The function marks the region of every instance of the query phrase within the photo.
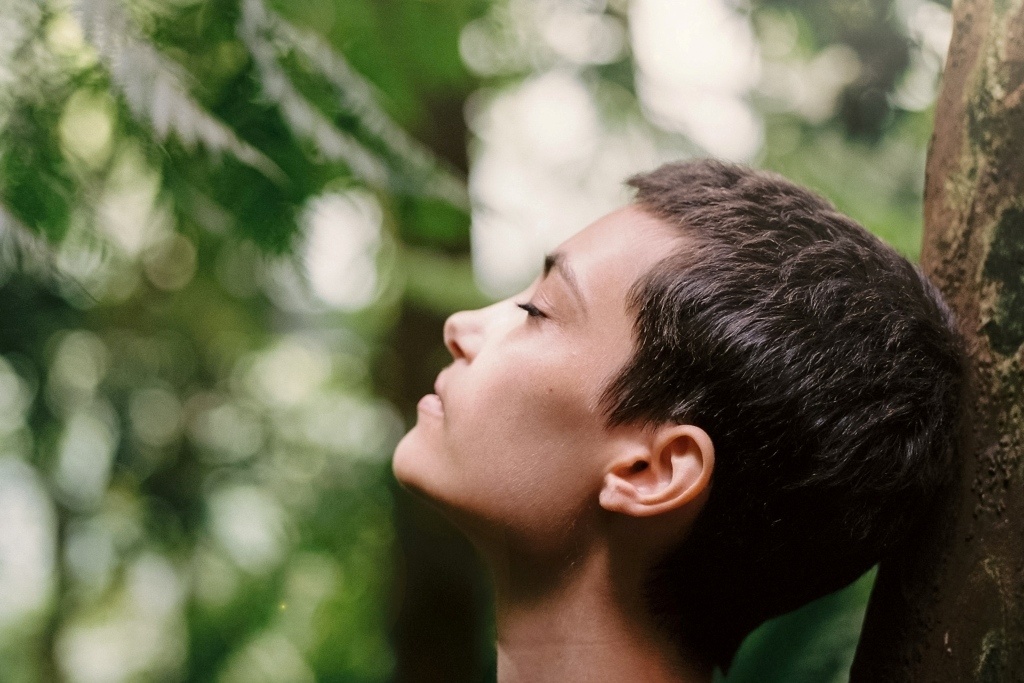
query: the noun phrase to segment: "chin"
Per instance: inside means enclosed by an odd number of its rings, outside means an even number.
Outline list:
[[[417,469],[423,465],[417,461],[420,454],[415,433],[417,429],[413,428],[400,440],[395,449],[392,459],[392,471],[399,483],[408,488],[413,488],[418,477]]]
[[[438,470],[435,451],[424,443],[418,428],[414,427],[400,441],[396,446],[392,460],[392,471],[397,481],[408,490],[432,501],[436,499],[437,479]]]
[[[452,481],[443,474],[444,469],[438,465],[437,453],[422,442],[415,428],[402,438],[396,447],[392,460],[392,470],[396,479],[404,488],[425,501],[458,526],[462,528],[473,515],[467,516],[464,506],[457,503],[451,489]]]

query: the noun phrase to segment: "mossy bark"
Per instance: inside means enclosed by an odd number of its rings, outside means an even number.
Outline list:
[[[958,489],[927,529],[899,557],[881,564],[851,675],[852,683],[903,681],[995,682],[1024,681],[1024,354],[1024,0],[956,0],[953,5],[954,27],[927,165],[922,266],[946,296],[970,345],[972,377],[960,441],[962,470]]]

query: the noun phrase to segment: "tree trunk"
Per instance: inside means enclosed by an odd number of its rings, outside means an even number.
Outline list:
[[[960,440],[962,471],[957,489],[927,530],[898,558],[881,563],[851,674],[852,683],[899,681],[999,682],[1024,680],[1024,319],[1024,4],[1019,0],[957,0],[953,5],[954,27],[926,170],[925,225],[921,265],[946,296],[970,345],[973,376]]]

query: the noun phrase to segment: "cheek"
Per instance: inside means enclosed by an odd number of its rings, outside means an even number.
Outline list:
[[[458,401],[452,400],[445,431],[445,451],[449,454],[456,486],[470,497],[469,506],[516,526],[532,527],[544,519],[554,522],[580,501],[591,484],[593,469],[588,457],[595,452],[596,431],[593,414],[588,410],[586,398],[577,379],[535,369],[491,375],[490,381],[460,395]]]
[[[575,356],[576,350],[554,352],[549,343],[546,347],[530,345],[489,356],[481,354],[459,374],[452,373],[446,394],[443,419],[419,414],[417,425],[399,444],[392,464],[397,478],[409,488],[427,496],[458,520],[483,522],[532,544],[558,544],[580,513],[581,507],[595,503],[601,477],[599,463],[603,429],[591,406],[596,388],[587,383],[592,365]]]
[[[476,448],[522,451],[524,456],[542,447],[571,438],[590,422],[591,416],[587,408],[587,402],[578,379],[558,368],[551,369],[523,364],[512,364],[497,371],[480,376],[481,381],[467,387],[467,391],[453,398],[447,426],[454,446],[471,444]]]

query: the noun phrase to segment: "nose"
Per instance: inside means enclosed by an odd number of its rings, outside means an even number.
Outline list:
[[[479,351],[483,339],[481,314],[481,310],[458,311],[446,319],[443,329],[444,343],[455,360],[462,359],[471,361]]]

